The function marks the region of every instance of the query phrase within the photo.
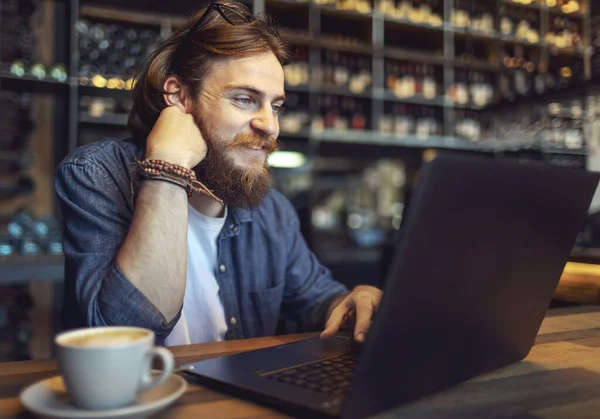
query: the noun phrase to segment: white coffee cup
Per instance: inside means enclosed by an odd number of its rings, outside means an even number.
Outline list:
[[[132,404],[138,392],[147,390],[160,384],[172,374],[174,363],[173,355],[168,349],[154,346],[155,336],[151,330],[134,327],[98,327],[68,331],[57,335],[55,340],[58,362],[71,403],[80,409],[100,410],[124,407]],[[157,357],[162,359],[163,371],[159,378],[153,379],[151,374],[153,361]]]

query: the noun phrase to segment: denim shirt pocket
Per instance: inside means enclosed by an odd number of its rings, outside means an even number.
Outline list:
[[[285,283],[283,282],[273,287],[264,290],[252,291],[248,291],[249,300],[252,308],[256,315],[257,323],[256,331],[258,332],[257,336],[270,336],[275,335],[277,325],[280,315],[280,309],[282,304],[284,288]]]

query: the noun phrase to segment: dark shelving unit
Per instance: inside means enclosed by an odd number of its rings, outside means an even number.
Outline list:
[[[273,14],[294,11],[306,12],[308,18],[304,32],[281,27],[282,37],[292,45],[309,47],[309,67],[320,64],[320,50],[332,50],[370,56],[373,74],[373,85],[369,90],[358,94],[337,86],[320,86],[313,83],[301,86],[287,86],[288,91],[309,94],[309,111],[312,116],[318,111],[316,97],[322,94],[336,95],[371,100],[371,121],[377,121],[382,115],[384,102],[389,102],[440,107],[444,108],[444,142],[434,138],[427,142],[397,139],[396,143],[417,147],[434,147],[438,144],[462,144],[461,139],[452,139],[451,128],[455,122],[454,109],[501,111],[512,103],[498,103],[485,107],[452,103],[444,97],[454,79],[454,68],[463,67],[499,73],[503,70],[497,62],[478,59],[466,60],[455,56],[454,43],[458,38],[488,43],[496,53],[505,44],[519,44],[542,50],[547,60],[558,54],[574,54],[574,48],[559,49],[546,44],[543,37],[548,28],[548,15],[558,14],[582,20],[583,26],[588,25],[588,14],[580,13],[567,14],[539,5],[521,5],[508,0],[497,0],[497,5],[505,4],[538,12],[542,25],[539,43],[532,43],[502,35],[498,32],[484,33],[451,27],[449,16],[452,12],[452,2],[445,1],[444,24],[438,27],[427,24],[416,23],[406,19],[397,19],[381,14],[374,3],[372,12],[368,13],[337,9],[331,5],[318,5],[314,2],[287,0],[268,0],[251,2],[254,13],[266,12]],[[443,92],[436,99],[426,99],[418,97],[400,98],[384,88],[383,68],[385,59],[395,59],[442,66],[444,74]],[[163,34],[182,24],[185,18],[181,15],[169,14],[145,10],[142,15],[135,8],[134,3],[112,8],[94,3],[81,2],[79,17],[157,26]],[[439,48],[442,53],[429,53],[397,46],[385,41],[386,30],[391,29],[409,34],[439,34],[441,41]],[[370,27],[371,39],[353,43],[342,42],[321,30],[323,19],[335,19]],[[126,121],[122,115],[94,118],[79,113],[77,120],[81,123],[123,126]],[[80,86],[78,92],[96,96],[121,97],[129,92]],[[334,140],[343,145],[344,139],[364,135],[363,143],[379,144],[377,133],[344,133]],[[333,141],[335,134],[325,136],[307,131],[306,140],[319,141],[323,138]],[[457,147],[489,152],[500,151],[474,144],[469,147]],[[518,99],[525,101],[544,101],[544,97]],[[569,154],[580,154],[581,150],[564,150]],[[585,45],[589,45],[589,38],[584,38]],[[557,93],[553,92],[546,96],[551,97]]]
[[[303,141],[309,151],[318,155],[321,145],[334,146],[341,151],[346,147],[365,146],[417,151],[432,148],[448,149],[486,153],[502,153],[515,150],[514,146],[498,141],[474,142],[451,135],[456,111],[465,109],[500,113],[518,103],[539,103],[565,95],[584,95],[586,85],[579,86],[566,92],[553,92],[537,97],[519,99],[514,103],[496,103],[483,109],[469,105],[458,105],[446,99],[446,94],[454,81],[455,69],[462,67],[498,73],[504,71],[497,59],[464,59],[456,55],[455,44],[460,40],[485,43],[496,56],[504,44],[519,44],[540,50],[546,63],[558,55],[573,55],[576,51],[572,48],[558,48],[548,45],[544,40],[551,16],[561,15],[582,21],[584,47],[591,43],[590,13],[567,14],[544,6],[516,4],[509,0],[494,0],[498,7],[503,4],[532,10],[539,14],[541,26],[539,43],[531,43],[502,35],[497,32],[489,34],[454,28],[450,25],[453,1],[444,1],[443,25],[438,27],[385,16],[377,10],[377,3],[372,5],[372,13],[361,13],[337,9],[331,6],[320,6],[313,1],[277,0],[254,0],[247,3],[255,13],[267,12],[276,16],[276,12],[296,11],[306,13],[307,21],[303,31],[282,27],[280,32],[283,38],[292,45],[309,47],[309,68],[320,64],[322,49],[366,55],[370,59],[373,81],[372,86],[362,93],[354,93],[345,88],[309,83],[305,85],[287,86],[287,91],[308,95],[308,109],[310,116],[319,113],[317,97],[323,94],[347,96],[370,101],[370,121],[376,121],[383,115],[385,102],[432,106],[443,111],[443,134],[422,139],[414,135],[399,137],[382,134],[373,130],[357,131],[343,131],[327,130],[316,132],[304,129],[298,132],[281,132],[282,141],[289,139],[299,144]],[[49,92],[56,95],[55,117],[57,122],[54,134],[56,164],[79,145],[82,131],[91,126],[124,129],[127,119],[126,114],[106,114],[96,117],[80,110],[79,102],[82,95],[112,98],[122,98],[130,96],[130,91],[95,87],[80,84],[78,40],[75,24],[81,18],[127,23],[157,27],[164,36],[184,22],[187,14],[198,6],[192,2],[156,4],[152,5],[138,0],[109,0],[99,1],[73,0],[69,1],[57,1],[55,39],[56,61],[67,64],[69,77],[65,83],[49,79],[39,80],[29,77],[15,77],[3,68],[0,74],[0,88],[19,91]],[[436,65],[443,68],[442,90],[434,100],[417,97],[399,98],[385,88],[385,62],[389,59]],[[0,257],[3,281],[62,276],[62,260],[41,256],[33,258]],[[333,19],[368,28],[368,39],[353,43],[343,42],[325,31],[321,22]],[[390,33],[434,37],[439,44],[434,52],[425,52],[391,42]],[[586,156],[587,148],[571,149],[539,146],[536,151],[550,155],[562,154]],[[589,48],[584,48],[587,62],[590,54]]]

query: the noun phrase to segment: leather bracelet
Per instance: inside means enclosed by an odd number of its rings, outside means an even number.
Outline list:
[[[137,171],[143,178],[169,181],[177,184],[185,188],[189,199],[195,191],[209,196],[222,205],[225,203],[219,198],[209,189],[203,184],[196,179],[195,173],[191,170],[181,166],[173,164],[160,160],[144,160],[142,161],[134,161],[133,164],[136,167]]]

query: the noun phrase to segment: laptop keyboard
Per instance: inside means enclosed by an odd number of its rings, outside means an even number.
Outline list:
[[[293,367],[267,374],[263,377],[302,387],[316,392],[334,395],[344,395],[351,384],[351,378],[357,365],[358,353],[352,353],[333,358]]]

